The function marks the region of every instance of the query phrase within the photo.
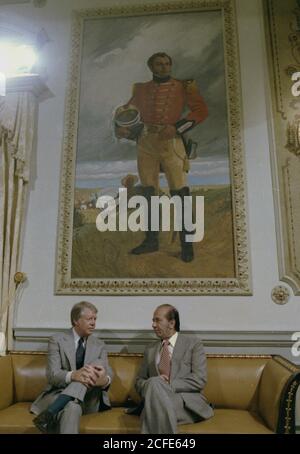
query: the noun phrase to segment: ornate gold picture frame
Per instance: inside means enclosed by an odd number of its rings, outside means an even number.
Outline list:
[[[274,197],[279,270],[279,279],[286,282],[293,288],[295,295],[300,295],[300,239],[299,235],[300,225],[300,168],[299,103],[300,55],[299,51],[300,29],[300,0],[264,0],[264,5],[267,45],[268,49],[271,94],[272,98],[272,109],[270,117],[271,143],[271,156]]]
[[[250,279],[242,128],[238,47],[236,25],[236,15],[233,0],[201,0],[152,5],[143,5],[74,11],[69,79],[66,102],[64,147],[61,180],[58,241],[56,271],[56,294],[132,295],[142,294],[189,295],[251,295]],[[129,101],[133,84],[150,80],[152,75],[147,67],[147,59],[156,52],[163,52],[172,57],[172,80],[183,87],[196,86],[208,107],[208,118],[186,134],[190,142],[198,145],[198,154],[190,161],[187,183],[193,196],[204,196],[204,239],[194,245],[194,260],[186,263],[180,259],[179,235],[175,232],[159,232],[159,250],[148,254],[134,255],[129,252],[142,241],[144,233],[131,231],[101,232],[96,229],[96,221],[99,211],[97,200],[102,195],[117,195],[119,187],[124,187],[135,194],[140,192],[139,172],[136,166],[136,143],[116,138],[112,119],[116,108]],[[164,174],[160,173],[161,194],[169,194]]]

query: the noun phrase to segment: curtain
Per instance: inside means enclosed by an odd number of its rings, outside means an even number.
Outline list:
[[[37,99],[34,93],[30,91],[9,92],[6,96],[1,98],[0,105],[0,355],[3,355],[12,348],[13,338],[13,322],[16,303],[16,293],[18,282],[16,275],[19,268],[22,231],[27,191],[30,172],[30,159],[34,145],[37,110]]]

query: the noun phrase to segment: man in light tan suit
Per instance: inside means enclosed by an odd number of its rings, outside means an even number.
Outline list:
[[[66,332],[55,335],[49,339],[47,373],[48,385],[44,392],[35,400],[31,407],[31,412],[38,415],[33,421],[40,431],[45,433],[58,432],[64,434],[75,434],[79,432],[80,416],[84,414],[109,409],[110,405],[107,392],[112,379],[112,372],[108,364],[106,349],[104,342],[92,335],[95,328],[97,313],[97,309],[93,304],[84,301],[74,305],[71,311],[71,321],[73,328]]]
[[[177,424],[192,423],[213,417],[213,410],[201,392],[205,386],[207,377],[206,368],[206,358],[201,341],[193,336],[180,334],[180,324],[178,311],[171,305],[165,304],[158,307],[154,312],[152,326],[160,341],[150,345],[145,352],[143,361],[136,380],[136,388],[143,400],[143,409],[141,414],[142,424],[142,433],[151,434],[173,434],[177,432]]]

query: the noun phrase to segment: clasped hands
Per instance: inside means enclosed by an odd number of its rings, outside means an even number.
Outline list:
[[[86,365],[81,368],[77,370],[72,372],[71,380],[79,382],[83,384],[88,388],[97,387],[103,387],[108,384],[108,377],[105,368],[102,366],[94,364],[89,364],[91,365]]]

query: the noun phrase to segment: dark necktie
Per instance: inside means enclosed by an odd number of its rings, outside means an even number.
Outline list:
[[[81,337],[78,341],[78,343],[76,353],[76,369],[81,369],[79,368],[83,367],[84,362],[85,350],[83,345],[84,341],[84,338]]]

